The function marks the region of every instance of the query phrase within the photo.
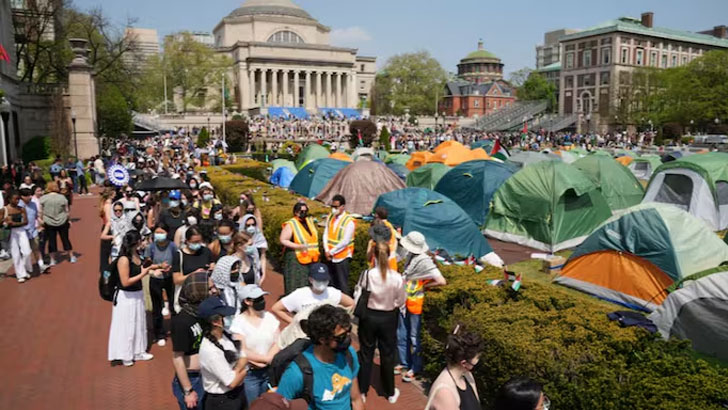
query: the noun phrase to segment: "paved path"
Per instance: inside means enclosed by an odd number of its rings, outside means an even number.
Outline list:
[[[50,274],[37,276],[23,284],[18,284],[13,275],[0,279],[0,385],[0,409],[70,409],[116,409],[153,410],[178,408],[170,390],[173,371],[171,361],[171,341],[163,348],[153,345],[149,351],[156,356],[152,361],[138,363],[129,368],[111,367],[106,359],[111,310],[111,304],[98,297],[97,283],[98,277],[100,220],[98,216],[98,196],[76,196],[72,210],[73,224],[70,233],[71,240],[79,257],[75,265],[65,260],[52,269]],[[397,385],[403,393],[396,405],[391,405],[370,390],[367,407],[371,409],[422,409],[426,401],[421,392],[411,385],[401,382],[398,376]],[[282,293],[282,277],[272,271],[264,287],[271,292],[269,306]],[[373,387],[380,385],[375,381]]]

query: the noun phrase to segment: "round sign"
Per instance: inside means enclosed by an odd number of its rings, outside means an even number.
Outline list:
[[[116,164],[110,167],[107,171],[109,180],[113,185],[121,187],[127,185],[129,181],[130,176],[128,170],[124,166]]]

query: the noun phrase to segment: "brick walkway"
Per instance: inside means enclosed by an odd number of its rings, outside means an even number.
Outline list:
[[[79,257],[76,265],[64,261],[52,269],[49,275],[36,276],[24,284],[18,284],[13,275],[0,280],[0,309],[3,313],[0,330],[0,409],[116,409],[153,410],[178,408],[170,390],[173,373],[170,342],[163,348],[153,345],[149,351],[156,356],[152,361],[137,363],[132,368],[111,367],[106,359],[111,310],[111,304],[98,297],[97,283],[98,277],[100,220],[98,216],[98,196],[82,197],[76,196],[72,210],[73,224],[70,232],[71,240]],[[369,394],[367,408],[374,409],[395,408],[403,410],[423,408],[427,400],[415,386],[400,382],[398,376],[397,384],[402,393],[397,405],[390,405],[372,389]],[[282,277],[271,272],[264,286],[270,293],[269,307],[282,291]],[[375,381],[372,388],[380,384]]]

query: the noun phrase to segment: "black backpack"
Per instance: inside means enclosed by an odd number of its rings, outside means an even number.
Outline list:
[[[313,397],[313,370],[308,360],[302,353],[312,345],[310,339],[300,338],[290,345],[278,352],[274,357],[269,368],[269,377],[271,386],[277,387],[283,374],[291,362],[295,362],[301,371],[303,376],[303,389],[299,397],[304,399],[313,408],[315,408]],[[353,370],[353,358],[349,349],[346,349],[346,360],[349,367]]]
[[[116,306],[116,297],[118,290],[121,286],[118,269],[118,257],[110,263],[107,270],[104,270],[101,274],[99,280],[99,292],[102,299],[111,302]]]

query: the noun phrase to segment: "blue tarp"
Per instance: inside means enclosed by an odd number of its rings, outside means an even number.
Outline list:
[[[283,166],[275,170],[271,176],[269,182],[273,185],[288,189],[290,185],[295,176],[295,174],[287,167]]]
[[[386,164],[388,168],[394,172],[397,176],[404,180],[406,180],[407,176],[408,175],[410,171],[403,165],[395,163],[388,163],[390,164]]]

